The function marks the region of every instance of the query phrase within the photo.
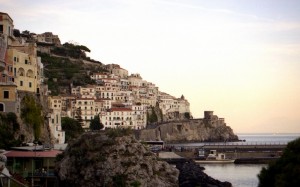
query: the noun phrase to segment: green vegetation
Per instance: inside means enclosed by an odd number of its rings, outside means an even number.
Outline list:
[[[44,121],[43,119],[42,112],[42,107],[38,104],[36,102],[33,96],[29,95],[27,95],[22,99],[21,106],[22,106],[21,111],[21,117],[23,120],[25,124],[29,125],[33,128],[35,140],[39,140],[41,132],[41,128]]]
[[[185,119],[190,119],[190,113],[189,112],[185,112],[184,115]]]
[[[152,110],[150,115],[147,111],[147,123],[153,123],[158,121],[158,118],[156,113],[154,109],[154,107],[151,107]]]
[[[277,160],[274,162],[269,164],[267,168],[263,168],[258,176],[259,180],[259,187],[285,187],[300,186],[300,176],[299,178],[300,170],[300,138],[297,139],[289,143],[288,144],[284,151],[282,156]]]
[[[105,132],[108,137],[112,138],[126,136],[131,135],[133,134],[133,130],[129,128],[117,128],[113,129],[107,129]]]
[[[134,187],[138,187],[142,185],[141,184],[139,181],[135,181],[131,183],[130,182],[130,186]]]
[[[90,122],[90,129],[93,130],[99,130],[103,129],[104,125],[100,122],[99,115],[95,115],[94,117]]]
[[[114,185],[115,186],[122,187],[126,187],[127,176],[123,174],[118,174],[120,175],[113,176],[112,178]]]
[[[57,95],[61,93],[62,88],[69,88],[69,87],[72,82],[75,86],[78,85],[94,84],[95,82],[94,80],[90,79],[90,78],[86,73],[86,72],[83,68],[83,63],[79,61],[73,62],[69,59],[67,58],[50,56],[50,55],[44,53],[40,53],[38,54],[42,59],[42,61],[45,67],[44,68],[44,74],[47,79],[46,83],[48,84],[48,87],[51,92],[52,95]]]
[[[58,95],[64,92],[64,90],[69,89],[71,82],[75,86],[83,86],[89,84],[95,84],[95,81],[90,78],[87,72],[105,72],[108,70],[104,70],[101,64],[97,63],[93,65],[88,65],[83,63],[82,60],[72,60],[66,57],[61,57],[51,56],[45,53],[38,53],[38,56],[40,56],[44,65],[44,74],[46,78],[47,78],[45,82],[48,86],[48,88],[51,92],[51,95]]]
[[[81,45],[77,45],[70,43],[64,43],[62,47],[58,47],[54,48],[51,52],[58,55],[63,56],[70,57],[78,59],[79,58],[85,58],[86,56],[85,52],[90,52],[90,48],[89,50],[86,46]]]
[[[58,153],[60,154],[57,154],[55,158],[55,162],[59,162],[60,161],[64,158],[64,154],[62,153]]]
[[[82,127],[78,121],[74,119],[67,117],[63,117],[61,122],[62,128],[65,132],[65,141],[68,143],[71,139],[76,138],[81,135],[84,131]]]
[[[15,113],[11,113],[3,114],[5,113],[0,113],[0,149],[8,149],[14,146],[19,146],[22,142],[22,140],[18,139],[17,141],[14,136],[14,133],[19,130],[20,126],[18,122],[17,121],[17,115],[16,117]]]
[[[83,122],[81,110],[80,108],[77,108],[75,112],[75,117],[74,115],[75,120],[79,123],[80,126],[83,126]]]

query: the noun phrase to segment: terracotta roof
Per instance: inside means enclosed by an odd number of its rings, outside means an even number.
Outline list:
[[[110,112],[119,111],[131,111],[133,110],[129,108],[125,108],[121,107],[123,108],[112,108],[111,107]]]
[[[13,19],[9,16],[10,15],[4,12],[0,12],[0,16],[2,14],[3,15],[7,15],[13,22]]]
[[[9,151],[3,155],[7,156],[5,157],[31,157],[48,158],[52,158],[57,157],[55,156],[59,154],[63,152],[62,151],[56,150],[51,150],[49,151]]]
[[[94,101],[96,99],[92,98],[79,98],[75,99],[79,101],[80,100],[89,100]]]

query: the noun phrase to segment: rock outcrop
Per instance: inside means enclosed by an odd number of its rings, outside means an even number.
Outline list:
[[[192,161],[188,161],[183,162],[179,162],[176,164],[176,168],[179,169],[180,173],[179,178],[179,186],[186,187],[193,187],[197,186],[206,187],[232,187],[232,184],[228,182],[222,182],[218,180],[212,178],[203,172],[204,168],[199,166],[199,165]]]
[[[160,161],[156,155],[148,150],[145,146],[139,142],[132,136],[122,136],[118,137],[118,133],[100,132],[90,132],[84,134],[76,140],[68,145],[67,149],[59,157],[61,160],[56,163],[56,170],[62,186],[68,186],[79,187],[83,186],[87,187],[104,186],[136,186],[151,187],[155,186],[164,187],[174,187],[178,186],[178,181],[179,171],[164,161]]]
[[[205,117],[202,119],[196,119],[181,121],[177,121],[169,122],[157,125],[152,128],[146,129],[141,130],[138,134],[137,138],[144,141],[157,140],[162,140],[169,143],[186,142],[197,142],[210,141],[214,142],[221,141],[237,141],[238,139],[237,135],[234,134],[232,129],[225,124],[224,118],[218,118],[215,114],[214,116],[212,111],[205,111]]]

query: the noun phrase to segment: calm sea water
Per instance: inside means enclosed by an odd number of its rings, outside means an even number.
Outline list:
[[[205,168],[204,172],[210,176],[220,181],[226,181],[230,182],[233,186],[234,187],[254,187],[258,186],[258,180],[257,176],[262,168],[268,166],[264,164],[201,164],[201,166],[205,167]]]
[[[200,165],[205,167],[205,173],[212,177],[221,181],[226,181],[231,182],[234,187],[254,187],[258,186],[258,180],[257,176],[262,168],[268,166],[264,164],[208,164],[204,165]],[[245,144],[246,143],[255,143],[259,144],[270,143],[276,143],[285,144],[300,137],[300,133],[294,133],[292,134],[238,134],[240,140],[246,140]]]
[[[257,144],[266,143],[274,143],[287,144],[287,143],[300,137],[300,133],[283,133],[275,134],[267,133],[264,133],[260,134],[237,134],[240,140],[246,140],[246,143],[259,143]]]

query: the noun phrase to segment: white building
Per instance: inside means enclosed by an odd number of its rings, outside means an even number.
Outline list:
[[[88,129],[90,124],[90,122],[94,117],[96,115],[95,108],[95,103],[94,98],[76,98],[76,102],[73,111],[73,118],[81,118],[83,122],[82,126],[83,128]]]
[[[106,73],[93,73],[90,77],[92,78],[90,79],[97,80],[95,81],[105,79],[109,77],[110,76]]]
[[[142,129],[146,127],[147,121],[147,107],[145,105],[139,104],[134,104],[136,105],[132,105],[132,110],[133,124],[134,122],[135,129]]]
[[[101,122],[104,126],[104,128],[127,128],[138,129],[136,128],[138,127],[134,126],[133,117],[133,113],[131,108],[127,108],[123,107],[124,108],[111,108],[105,112],[101,112],[101,113],[99,116]]]
[[[94,85],[88,85],[84,87],[80,87],[80,88],[79,92],[81,97],[84,98],[95,98],[95,96],[96,90]]]
[[[58,96],[54,96],[52,97],[48,97],[48,104],[51,111],[48,115],[48,123],[51,133],[53,136],[55,140],[54,139],[54,143],[59,144],[64,144],[65,142],[65,131],[62,131],[61,120],[61,115],[62,101],[60,97]]]
[[[139,87],[143,85],[143,81],[141,76],[139,75],[141,74],[130,74],[132,75],[128,76],[129,85]]]

